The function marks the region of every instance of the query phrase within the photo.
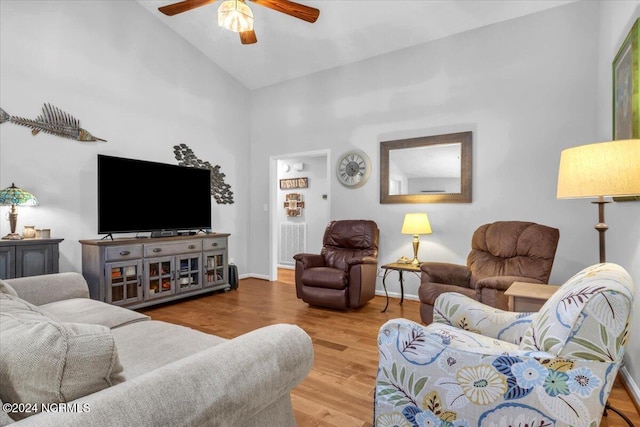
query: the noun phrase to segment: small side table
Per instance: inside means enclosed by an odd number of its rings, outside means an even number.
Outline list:
[[[391,263],[380,266],[385,270],[382,282],[386,297],[386,304],[384,308],[381,312],[385,312],[387,310],[389,302],[389,298],[386,285],[386,279],[388,274],[392,271],[397,271],[399,276],[399,280],[401,291],[401,295],[400,304],[404,303],[403,302],[404,296],[404,287],[403,283],[404,281],[403,272],[411,272],[415,274],[419,277],[421,270],[419,265],[415,265],[408,263]]]
[[[542,306],[559,288],[559,286],[553,285],[522,282],[514,282],[504,293],[508,298],[508,305],[509,311],[524,312],[537,312]]]
[[[0,240],[0,279],[8,279],[55,273],[59,272],[59,243],[65,239],[48,239]]]

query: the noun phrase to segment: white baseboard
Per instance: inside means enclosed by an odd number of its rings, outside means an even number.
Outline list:
[[[270,276],[268,275],[256,274],[246,273],[248,274],[243,274],[239,275],[239,279],[253,278],[270,281]]]
[[[409,294],[404,293],[404,299],[407,300],[419,301],[419,299],[417,295]],[[399,299],[401,298],[401,294],[397,292],[388,292],[389,298],[395,298]],[[379,296],[385,296],[385,294],[384,290],[376,290],[375,294]]]
[[[640,407],[640,389],[631,376],[626,368],[627,367],[623,367],[618,371],[623,378],[627,388],[630,393],[630,396],[635,402],[636,407]]]

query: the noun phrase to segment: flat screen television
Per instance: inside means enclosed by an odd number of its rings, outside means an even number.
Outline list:
[[[194,231],[211,228],[211,191],[210,170],[103,155],[98,154],[98,234],[145,232],[155,232],[151,235],[174,235],[178,231]]]

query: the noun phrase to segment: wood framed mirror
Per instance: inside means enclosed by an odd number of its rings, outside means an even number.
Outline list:
[[[472,199],[472,131],[456,133],[380,142],[380,203],[470,203]]]

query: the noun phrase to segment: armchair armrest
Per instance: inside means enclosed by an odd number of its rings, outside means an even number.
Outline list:
[[[454,285],[469,288],[470,286],[471,271],[466,266],[448,263],[432,262],[426,262],[421,264],[422,283],[431,282]]]
[[[297,262],[301,262],[303,267],[306,269],[309,268],[320,267],[325,266],[325,260],[323,256],[319,254],[300,253],[295,255],[293,257]]]
[[[81,274],[73,272],[67,273],[59,273],[36,276],[32,276],[5,280],[15,290],[19,297],[35,305],[41,305],[52,302],[75,298],[89,298],[89,291],[88,286],[84,278]]]
[[[443,323],[474,332],[490,337],[516,344],[520,343],[523,335],[538,313],[521,313],[506,311],[488,306],[464,295],[453,292],[446,292],[435,298],[433,323]]]
[[[268,414],[275,405],[280,412],[288,409],[282,400],[289,399],[289,391],[305,378],[313,365],[313,347],[310,337],[300,328],[294,325],[279,324],[258,329],[116,385],[71,402],[90,410],[75,412],[43,412],[20,421],[26,426],[59,425],[80,427],[89,425],[168,426],[204,425],[226,427],[259,425],[259,414]]]
[[[350,258],[347,262],[349,268],[353,266],[353,265],[362,264],[376,264],[376,266],[378,262],[377,258],[376,258],[369,256],[366,256],[362,257],[356,257]]]
[[[493,289],[501,291],[505,291],[515,282],[523,282],[543,284],[543,282],[533,278],[517,276],[491,276],[493,277],[488,277],[478,280],[476,284],[476,289],[479,293],[484,288]]]

